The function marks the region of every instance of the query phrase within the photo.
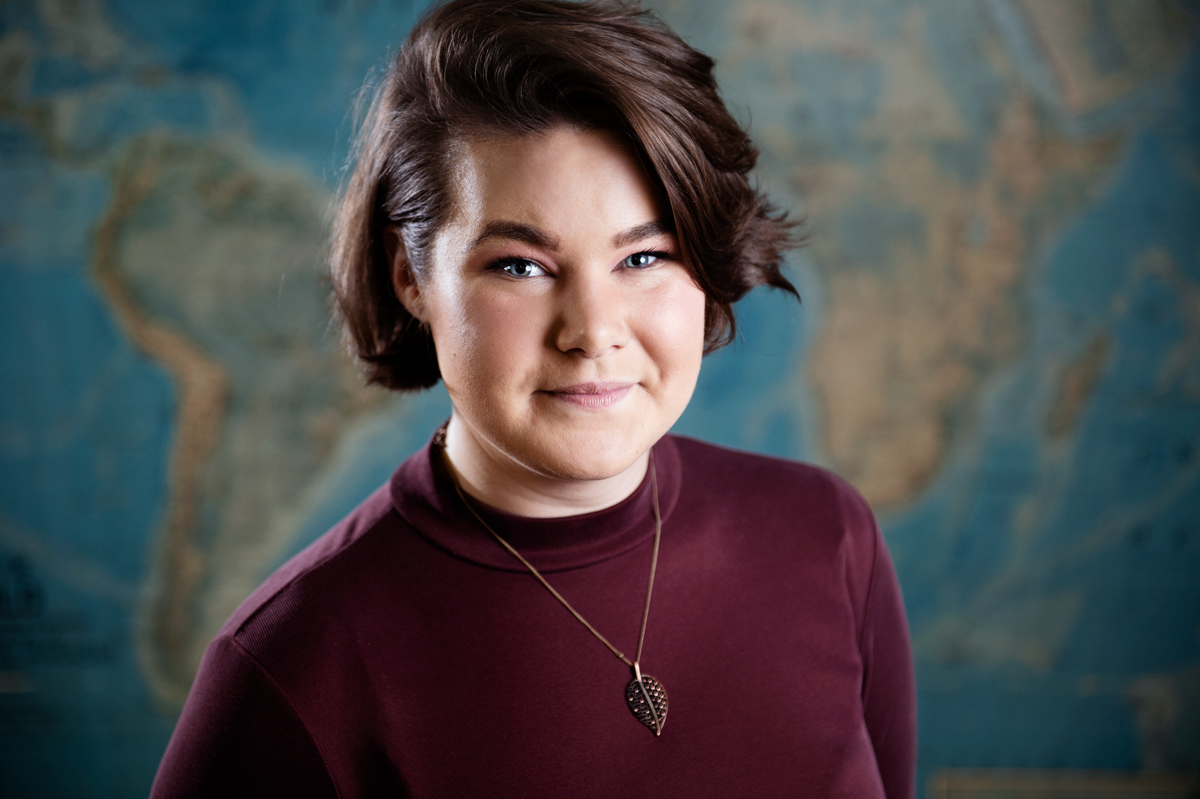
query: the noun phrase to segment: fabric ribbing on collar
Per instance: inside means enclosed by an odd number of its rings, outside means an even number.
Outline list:
[[[585,567],[620,555],[653,539],[654,527],[649,473],[629,497],[613,506],[587,514],[554,518],[529,518],[509,514],[473,500],[474,507],[490,526],[541,571],[549,573]],[[425,539],[454,556],[488,568],[525,573],[526,568],[509,553],[482,527],[459,498],[434,440],[403,463],[393,475],[390,485],[391,501],[398,514]],[[680,492],[681,462],[675,442],[667,435],[653,447],[658,485],[660,507],[665,532]]]

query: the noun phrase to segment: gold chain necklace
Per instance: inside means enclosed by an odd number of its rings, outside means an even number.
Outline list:
[[[452,466],[449,470],[456,492],[473,516],[506,550],[522,563],[537,580],[582,624],[619,659],[632,668],[633,678],[626,687],[625,696],[627,704],[634,716],[657,736],[661,735],[668,708],[667,695],[661,683],[651,675],[641,673],[640,665],[657,564],[662,526],[653,453],[651,453],[649,465],[655,529],[651,566],[636,655],[632,661],[615,647],[582,616],[557,590],[553,588],[536,568],[487,524],[468,499],[460,486]]]

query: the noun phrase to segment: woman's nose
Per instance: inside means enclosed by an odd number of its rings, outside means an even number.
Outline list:
[[[628,324],[626,302],[620,287],[610,274],[602,276],[574,276],[565,281],[562,288],[559,324],[555,334],[555,344],[562,352],[578,352],[588,358],[597,358],[627,345],[630,333]]]

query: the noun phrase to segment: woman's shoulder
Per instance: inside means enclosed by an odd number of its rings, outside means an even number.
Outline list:
[[[339,587],[352,586],[356,581],[353,573],[361,571],[360,565],[371,560],[369,549],[381,538],[376,533],[400,523],[391,501],[389,487],[385,484],[375,491],[333,527],[284,563],[241,603],[223,626],[219,636],[241,641],[260,637],[255,633],[298,615],[309,614],[339,602]]]
[[[736,495],[743,499],[758,496],[769,498],[773,506],[803,506],[808,513],[820,510],[846,516],[856,521],[874,520],[868,503],[849,482],[824,467],[801,461],[738,450],[683,436],[671,435],[671,439],[678,451],[680,461],[689,481],[702,484],[706,492],[718,495]]]
[[[871,588],[880,569],[892,574],[885,544],[869,505],[851,484],[823,467],[792,460],[734,450],[683,437],[675,437],[685,487],[680,499],[681,521],[718,532],[705,540],[718,542],[726,558],[751,559],[759,575],[772,574],[788,583],[801,574],[811,590],[820,584],[851,599],[856,629],[861,629]]]
[[[806,558],[842,563],[858,574],[872,571],[882,540],[870,506],[850,483],[823,467],[793,460],[735,450],[684,437],[672,437],[679,453],[685,496],[680,502],[691,509],[685,513],[691,518],[713,520],[732,535],[755,538],[769,551],[796,551]]]

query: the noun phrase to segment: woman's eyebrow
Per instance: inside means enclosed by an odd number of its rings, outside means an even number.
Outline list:
[[[468,251],[472,250],[486,239],[495,237],[519,241],[555,252],[559,245],[558,239],[533,226],[509,221],[493,221],[486,224],[482,232],[468,247]]]
[[[519,241],[556,252],[560,243],[558,239],[531,225],[507,221],[498,220],[488,222],[479,236],[474,239],[466,251],[472,250],[484,241],[493,237]],[[653,220],[614,235],[612,241],[614,247],[618,248],[660,235],[674,233],[673,227],[660,220]]]
[[[613,237],[612,241],[615,248],[623,247],[655,236],[674,233],[673,227],[666,224],[661,220],[653,220],[617,234]]]

